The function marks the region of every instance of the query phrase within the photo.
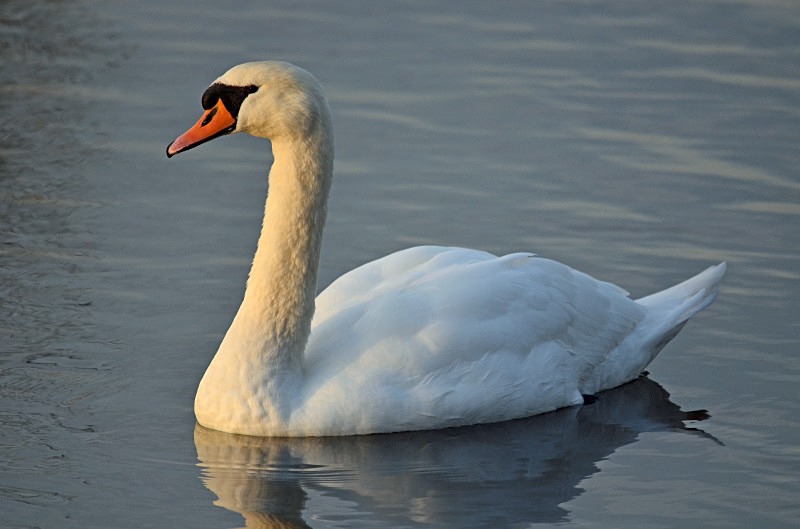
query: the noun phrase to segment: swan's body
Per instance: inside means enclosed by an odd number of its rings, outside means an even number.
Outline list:
[[[726,266],[718,265],[673,288],[633,302],[623,290],[555,262],[522,253],[499,257],[483,252],[458,248],[420,247],[398,252],[353,270],[329,286],[314,300],[321,239],[333,169],[333,139],[330,115],[321,87],[308,72],[286,63],[266,62],[237,65],[213,84],[202,98],[206,113],[196,125],[167,148],[170,156],[225,133],[241,131],[272,140],[274,158],[263,227],[242,305],[198,388],[194,412],[202,425],[227,432],[265,436],[309,436],[361,434],[438,428],[499,421],[528,416],[583,402],[582,394],[592,394],[634,380],[688,319],[713,301]]]

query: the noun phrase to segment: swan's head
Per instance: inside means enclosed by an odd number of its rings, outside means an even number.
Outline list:
[[[305,70],[287,63],[274,61],[266,61],[240,64],[232,68],[209,86],[202,96],[202,105],[205,111],[197,123],[167,147],[168,157],[192,148],[220,136],[236,132],[245,132],[255,136],[277,141],[307,138],[316,134],[330,135],[330,115],[322,88],[313,76]]]

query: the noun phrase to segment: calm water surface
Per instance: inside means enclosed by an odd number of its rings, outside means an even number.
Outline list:
[[[271,2],[267,5],[186,0],[79,2],[9,0],[0,4],[0,233],[0,526],[16,528],[267,527],[795,527],[800,513],[800,406],[797,402],[800,274],[800,6],[788,1],[602,2],[409,2]],[[199,97],[207,84],[234,63],[265,58],[290,60],[314,72],[330,94],[337,134],[337,166],[321,269],[321,287],[356,265],[407,246],[427,243],[461,245],[502,253],[526,249],[552,257],[644,296],[724,259],[731,265],[721,297],[651,364],[649,377],[603,395],[596,403],[511,423],[445,431],[345,439],[267,440],[226,435],[196,427],[191,409],[195,387],[238,306],[257,235],[271,154],[265,142],[239,136],[222,139],[167,162],[163,148],[200,114]]]

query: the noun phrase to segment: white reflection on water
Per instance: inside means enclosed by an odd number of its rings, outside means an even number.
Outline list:
[[[219,497],[216,504],[243,515],[249,528],[308,527],[307,523],[348,519],[347,527],[513,527],[519,524],[564,522],[569,513],[560,505],[581,494],[580,482],[599,471],[596,464],[623,446],[633,443],[643,432],[682,431],[714,439],[701,431],[685,426],[685,421],[707,419],[705,411],[682,412],[662,387],[644,376],[629,384],[600,394],[596,402],[518,421],[449,430],[337,438],[272,439],[232,435],[196,426],[195,443],[206,486]]]

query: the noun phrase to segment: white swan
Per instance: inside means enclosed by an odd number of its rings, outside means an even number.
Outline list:
[[[687,320],[713,301],[726,267],[723,263],[665,291],[634,301],[623,290],[555,262],[524,253],[499,257],[480,251],[457,248],[417,247],[401,251],[357,268],[338,279],[322,293],[314,300],[321,240],[333,170],[333,137],[330,113],[322,88],[308,72],[283,62],[256,62],[237,65],[214,82],[203,95],[204,116],[166,149],[169,157],[226,133],[243,132],[271,140],[274,157],[262,229],[242,304],[199,386],[195,402],[196,420],[206,427],[227,432],[263,436],[325,436],[433,429],[514,419],[582,403],[584,394],[593,394],[635,379]]]

